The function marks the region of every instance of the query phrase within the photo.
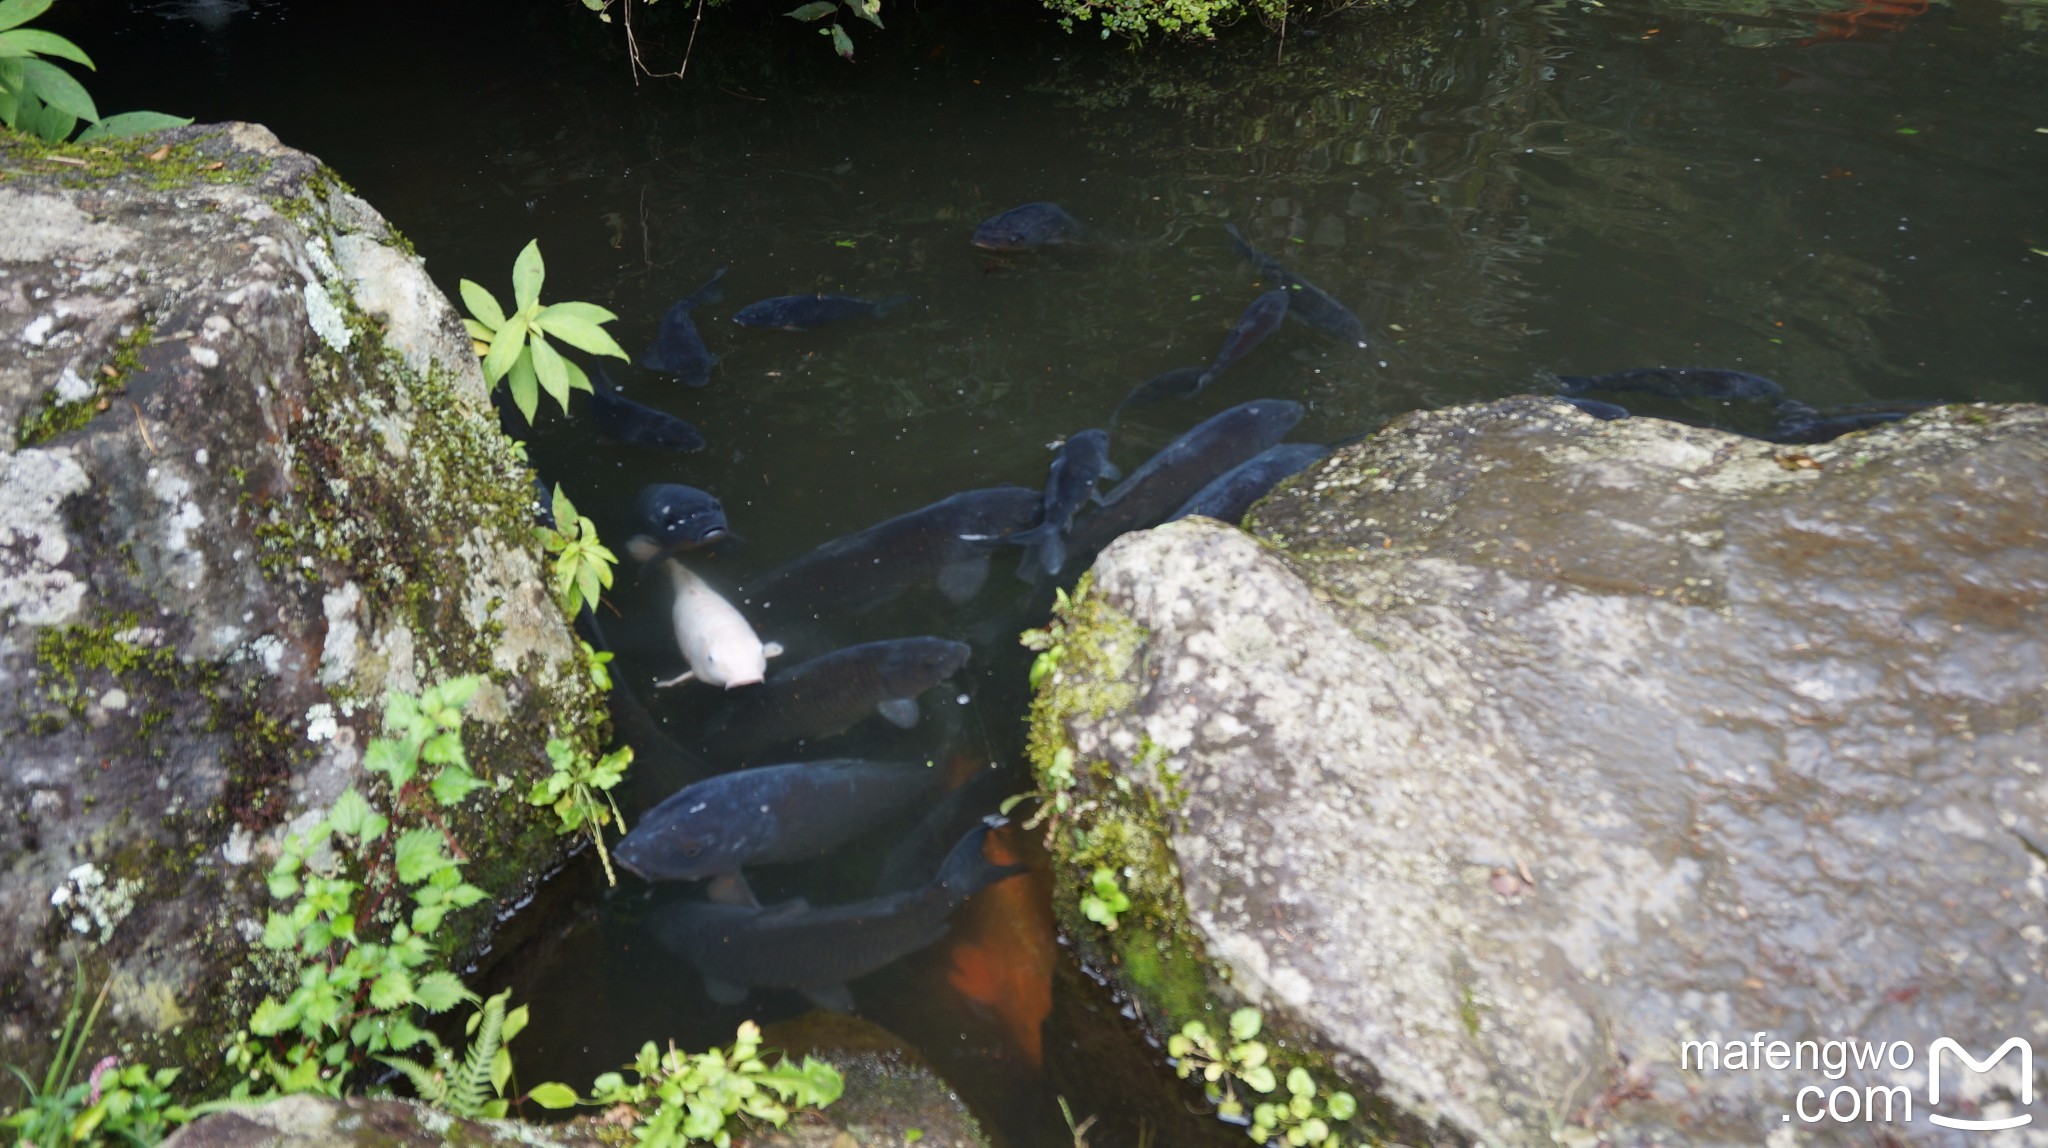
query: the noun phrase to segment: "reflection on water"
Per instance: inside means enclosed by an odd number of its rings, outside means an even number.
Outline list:
[[[718,365],[701,391],[634,369],[614,372],[628,395],[700,427],[710,446],[687,458],[604,443],[581,402],[573,419],[544,414],[532,455],[614,541],[628,534],[634,493],[650,482],[686,482],[717,493],[747,544],[701,566],[728,592],[818,543],[967,488],[1042,481],[1053,441],[1106,420],[1131,385],[1203,361],[1262,285],[1231,248],[1224,222],[1362,316],[1372,345],[1363,354],[1291,324],[1197,397],[1132,409],[1118,424],[1112,458],[1127,471],[1201,418],[1254,397],[1296,398],[1311,408],[1294,438],[1328,443],[1409,409],[1516,394],[1548,372],[1595,374],[1658,364],[1726,367],[1770,376],[1815,408],[1893,399],[2048,399],[2039,338],[2048,274],[2048,55],[2041,0],[1558,0],[1527,7],[1454,0],[1292,29],[1284,50],[1257,33],[1133,55],[977,5],[906,7],[847,67],[792,21],[724,12],[708,17],[687,82],[631,82],[610,30],[573,5],[191,5],[121,9],[107,0],[75,0],[56,13],[97,58],[100,103],[259,120],[333,164],[413,239],[444,288],[465,275],[498,287],[526,239],[540,238],[553,292],[612,306],[629,349],[651,338],[666,307],[724,264],[726,300],[695,315]],[[855,985],[862,1008],[917,1043],[1015,1145],[1066,1143],[1054,1093],[1102,1115],[1096,1148],[1135,1142],[1141,1117],[1166,1143],[1238,1142],[1161,1090],[1144,1050],[1102,1038],[1119,1021],[1063,976],[1041,1050],[1032,1049],[1035,982],[1050,950],[1034,903],[963,917],[955,938]],[[534,1009],[521,1071],[579,1081],[624,1059],[654,1028],[691,1046],[726,1038],[742,1014],[772,1020],[805,1007],[796,996],[758,995],[744,1010],[721,1007],[638,927],[650,897],[641,886],[574,903],[515,973]],[[987,588],[963,607],[928,594],[767,632],[801,658],[854,642],[927,633],[971,643],[975,658],[907,736],[871,722],[829,748],[996,769],[1001,792],[1018,790],[1024,659],[1013,639],[1044,607],[1000,559]],[[719,707],[713,690],[648,691],[678,669],[661,581],[626,575],[603,616],[625,681],[680,743]],[[977,220],[1038,198],[1056,200],[1095,232],[1093,247],[1004,256],[967,245]],[[816,291],[912,299],[889,315],[800,332],[743,328],[730,315],[753,299]],[[888,842],[848,857],[761,873],[763,895],[865,896]],[[1636,410],[1759,432],[1776,421],[1771,404],[1624,396]],[[642,808],[665,794],[650,771],[631,795]],[[220,67],[187,67],[202,44]]]

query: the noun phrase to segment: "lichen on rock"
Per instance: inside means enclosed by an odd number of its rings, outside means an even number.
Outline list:
[[[487,389],[456,315],[388,224],[311,157],[284,147],[261,126],[201,126],[93,147],[55,147],[0,134],[0,423],[14,430],[0,457],[0,709],[11,766],[0,780],[0,1063],[38,1064],[68,998],[74,956],[90,981],[114,983],[99,1040],[185,1067],[193,1085],[219,1063],[218,1044],[282,970],[249,954],[270,902],[261,878],[283,832],[364,778],[360,750],[377,731],[384,694],[471,672],[489,676],[468,712],[469,757],[492,784],[455,811],[450,828],[472,853],[468,879],[503,897],[517,896],[564,848],[543,812],[518,799],[546,766],[548,737],[593,738],[603,714],[567,625],[548,592],[529,510],[531,478],[516,447],[499,432]],[[474,944],[490,915],[479,907],[452,922],[460,944]]]

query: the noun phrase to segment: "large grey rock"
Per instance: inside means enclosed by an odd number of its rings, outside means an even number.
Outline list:
[[[387,223],[314,161],[249,124],[52,151],[0,138],[0,662],[0,1063],[41,1066],[68,999],[74,958],[92,984],[113,986],[92,1050],[119,1043],[141,1058],[185,1065],[192,1088],[219,1065],[218,1041],[286,969],[250,956],[269,902],[260,879],[287,825],[364,779],[360,753],[379,722],[383,693],[470,671],[491,675],[471,707],[470,754],[495,787],[478,792],[452,819],[474,882],[508,896],[560,854],[545,813],[521,801],[550,732],[584,730],[599,715],[569,631],[546,590],[528,511],[530,478],[498,426],[468,341],[451,309]],[[487,906],[454,921],[458,941],[490,922]]]
[[[1651,419],[1599,423],[1553,400],[1523,399],[1409,416],[1303,475],[1253,511],[1246,532],[1196,519],[1119,540],[1097,562],[1090,596],[1072,612],[1068,661],[1039,704],[1037,757],[1075,750],[1076,805],[1054,842],[1077,872],[1060,900],[1071,930],[1169,1027],[1202,1012],[1171,973],[1179,946],[1207,964],[1198,986],[1225,1002],[1245,998],[1388,1102],[1410,1137],[1520,1145],[1983,1141],[1927,1122],[1928,1044],[1946,1034],[1981,1056],[2009,1037],[2048,1038],[2048,524],[2048,410],[1953,406],[1821,447],[1787,448]],[[1768,1039],[1906,1041],[1912,1067],[1824,1072],[1682,1068],[1681,1041]],[[1913,1123],[1808,1123],[1794,1113],[1800,1087],[1911,1087]],[[2023,1114],[2015,1056],[1984,1078],[1945,1062],[1941,1113],[1984,1118]],[[1090,864],[1118,863],[1138,902],[1116,935],[1080,919],[1071,906]],[[2048,1141],[2040,1120],[1997,1143]]]

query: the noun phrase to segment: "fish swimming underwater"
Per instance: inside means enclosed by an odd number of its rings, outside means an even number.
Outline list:
[[[1289,292],[1289,316],[1328,336],[1361,349],[1368,347],[1364,325],[1358,317],[1335,298],[1296,275],[1273,257],[1253,247],[1233,224],[1224,224],[1225,229],[1240,255],[1250,263],[1270,287],[1283,288]]]
[[[641,353],[639,364],[648,369],[675,376],[690,387],[702,387],[708,383],[710,369],[719,360],[706,347],[691,317],[691,312],[698,307],[721,301],[723,293],[720,281],[728,269],[721,267],[697,290],[674,303],[665,314],[656,337]]]
[[[1157,402],[1169,398],[1188,398],[1202,390],[1209,367],[1177,368],[1157,375],[1136,386],[1119,405],[1116,411],[1120,414],[1125,409]]]
[[[949,854],[937,876],[916,889],[846,904],[814,909],[801,899],[770,907],[692,901],[663,907],[649,923],[660,944],[686,959],[704,975],[708,993],[720,1003],[737,1003],[750,987],[793,988],[825,1008],[851,1012],[853,1002],[845,984],[944,938],[952,912],[980,890],[1025,870],[1022,865],[993,863],[983,854],[986,838],[1003,820],[993,817],[964,836]]]
[[[965,643],[929,637],[918,637],[870,642],[842,649],[780,671],[738,697],[730,713],[712,729],[711,744],[726,752],[743,756],[772,745],[832,736],[877,713],[896,727],[909,730],[921,720],[917,697],[959,672],[973,652]]]
[[[1595,376],[1573,375],[1555,375],[1560,395],[1575,396],[1589,391],[1642,392],[1670,398],[1755,399],[1782,396],[1783,388],[1774,381],[1758,375],[1732,370],[1704,368],[1643,368]]]
[[[1088,233],[1086,228],[1055,203],[1040,201],[1014,207],[984,221],[977,226],[971,240],[974,247],[1000,252],[1015,252],[1037,247],[1074,244],[1087,241]]]
[[[944,597],[958,605],[974,597],[985,583],[991,549],[1004,539],[1037,523],[1042,493],[1013,485],[966,491],[819,546],[746,588],[747,599],[779,614],[811,614],[828,606],[858,611],[892,598],[917,585],[932,582]]]
[[[1212,480],[1178,509],[1168,520],[1172,521],[1192,515],[1201,515],[1234,525],[1242,521],[1249,508],[1282,480],[1303,470],[1328,454],[1327,448],[1314,444],[1282,444],[1273,447]]]
[[[1844,435],[1901,420],[1921,411],[1941,404],[1931,401],[1913,401],[1873,402],[1821,409],[1793,400],[1778,404],[1778,421],[1760,436],[1769,441],[1788,444],[1815,444],[1827,442]]]
[[[750,304],[734,314],[733,321],[745,326],[786,330],[806,330],[856,317],[881,317],[912,298],[905,293],[875,301],[821,293],[774,297]]]
[[[591,402],[595,420],[602,434],[616,442],[686,453],[703,449],[707,443],[699,430],[682,419],[625,398],[602,366],[593,366]]]
[[[1288,313],[1289,297],[1285,288],[1279,288],[1264,293],[1251,303],[1226,334],[1224,341],[1210,365],[1198,378],[1195,391],[1205,387],[1230,366],[1242,358],[1278,329]]]
[[[939,771],[923,766],[836,759],[753,768],[717,775],[684,787],[650,810],[613,848],[614,859],[646,881],[698,880],[736,872],[745,866],[790,862],[821,856],[878,828],[939,787]]]
[[[1049,868],[1028,867],[1020,880],[1002,881],[969,903],[957,918],[945,976],[951,988],[996,1018],[1005,1037],[1030,1066],[1039,1068],[1043,1060],[1043,1025],[1051,1010],[1052,976],[1060,949],[1052,909],[1052,883]],[[990,836],[987,852],[996,864],[1022,864],[1022,852],[1008,827]]]
[[[1070,549],[1079,552],[1095,552],[1119,535],[1158,524],[1213,479],[1260,454],[1283,438],[1303,417],[1304,407],[1289,400],[1261,399],[1228,409],[1197,425],[1155,455],[1105,496],[1103,507],[1074,524]]]
[[[677,677],[656,683],[662,689],[693,680],[728,689],[762,682],[767,660],[782,653],[780,644],[762,642],[742,614],[693,572],[672,557],[663,560],[675,591],[672,616],[676,640],[691,669]]]
[[[635,534],[626,543],[627,551],[642,562],[650,561],[657,556],[708,547],[734,538],[721,503],[705,490],[682,484],[652,484],[643,488],[636,497],[634,509]]]
[[[1109,439],[1106,432],[1093,428],[1070,436],[1049,468],[1039,526],[1010,536],[1006,541],[1027,546],[1018,570],[1020,578],[1031,582],[1041,575],[1056,576],[1066,563],[1065,537],[1076,513],[1090,499],[1101,501],[1096,489],[1101,480],[1117,481],[1122,474],[1107,458]]]

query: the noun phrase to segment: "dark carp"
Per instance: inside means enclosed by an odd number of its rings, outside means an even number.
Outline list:
[[[1827,442],[1847,434],[1895,422],[1940,404],[1930,401],[1898,401],[1865,403],[1821,409],[1793,400],[1788,400],[1777,407],[1778,420],[1761,437],[1769,441],[1787,444],[1817,444]]]
[[[1555,375],[1559,393],[1566,396],[1580,395],[1588,391],[1641,392],[1674,399],[1701,398],[1725,400],[1773,398],[1782,395],[1784,389],[1772,379],[1740,371],[1708,368],[1660,368],[1629,370],[1594,376]]]
[[[985,582],[992,548],[1006,538],[1037,523],[1042,499],[1041,492],[1017,486],[1003,486],[966,491],[821,545],[749,586],[745,594],[765,611],[808,615],[826,607],[860,610],[882,603],[920,584],[931,583],[952,603],[963,603],[975,596]]]
[[[940,776],[933,768],[847,759],[756,767],[714,776],[683,788],[650,810],[613,849],[613,858],[628,870],[649,881],[697,880],[738,871],[745,866],[790,862],[817,857],[878,828],[936,789]]]
[[[984,221],[977,226],[971,241],[975,247],[998,252],[1015,252],[1037,247],[1074,244],[1087,241],[1087,229],[1055,203],[1040,201],[1014,207]]]
[[[881,317],[912,298],[905,293],[874,301],[845,296],[820,293],[774,297],[750,304],[734,314],[733,321],[744,326],[795,331],[810,329],[856,317]]]
[[[1615,421],[1631,417],[1629,411],[1620,405],[1587,398],[1562,396],[1562,400],[1594,418],[1606,421]]]
[[[1282,480],[1298,473],[1328,454],[1327,448],[1314,444],[1282,444],[1273,447],[1212,480],[1178,509],[1168,520],[1172,521],[1192,515],[1201,515],[1234,525],[1241,522],[1250,507]]]
[[[708,383],[711,368],[719,358],[709,352],[691,317],[691,312],[696,308],[720,301],[724,295],[720,282],[727,269],[721,266],[708,281],[695,291],[674,303],[665,314],[656,337],[642,352],[639,361],[642,367],[677,377],[688,386],[701,387]]]
[[[1188,398],[1199,392],[1205,384],[1204,380],[1209,367],[1192,367],[1172,370],[1159,374],[1135,387],[1118,406],[1118,414],[1128,408],[1145,405],[1171,398]]]
[[[845,984],[943,939],[952,912],[981,890],[1026,870],[1023,865],[992,863],[984,854],[986,838],[1003,819],[992,818],[972,830],[953,847],[936,877],[911,890],[835,906],[814,908],[801,899],[769,907],[691,901],[664,907],[649,923],[660,944],[686,959],[704,975],[707,992],[720,1003],[737,1003],[753,987],[794,989],[825,1008],[851,1012],[853,1002]]]
[[[1281,440],[1303,417],[1304,407],[1289,400],[1263,399],[1235,406],[1195,426],[1146,462],[1105,496],[1102,507],[1076,523],[1071,533],[1071,551],[1092,553],[1123,533],[1157,525],[1213,479],[1255,457]]]
[[[1363,322],[1338,300],[1292,272],[1276,259],[1252,246],[1233,224],[1225,224],[1225,229],[1238,253],[1252,265],[1269,287],[1286,289],[1289,300],[1289,316],[1328,336],[1361,349],[1367,348],[1368,342]]]
[[[611,440],[627,444],[686,453],[703,449],[707,442],[698,429],[682,419],[625,398],[603,367],[595,365],[591,373],[593,385],[591,397],[592,410],[601,433]]]
[[[1065,537],[1076,513],[1090,499],[1101,501],[1096,485],[1105,479],[1115,482],[1122,474],[1107,458],[1109,439],[1106,432],[1092,428],[1070,436],[1051,465],[1043,499],[1040,525],[1011,536],[1007,541],[1027,547],[1017,573],[1024,581],[1035,581],[1039,575],[1056,576],[1066,563]]]
[[[1289,295],[1285,288],[1277,288],[1261,295],[1250,304],[1226,334],[1224,341],[1208,368],[1199,376],[1195,388],[1197,392],[1259,345],[1279,327],[1288,313]]]
[[[973,649],[962,643],[927,636],[870,642],[838,650],[774,674],[758,687],[742,692],[729,714],[712,730],[712,745],[741,756],[770,746],[832,736],[877,713],[896,727],[909,730],[921,720],[917,697],[956,674],[969,660]]]

